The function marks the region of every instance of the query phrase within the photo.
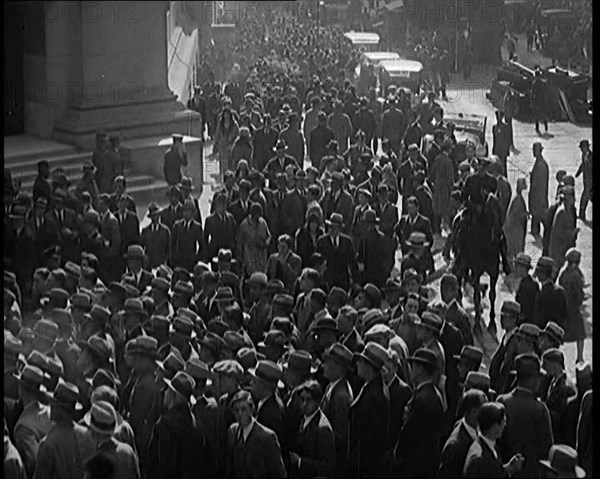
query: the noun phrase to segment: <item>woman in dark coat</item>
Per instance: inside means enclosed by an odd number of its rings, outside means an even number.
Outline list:
[[[298,230],[295,236],[295,253],[300,256],[303,265],[306,265],[311,255],[315,252],[317,239],[324,234],[324,230],[318,225],[320,224],[319,217],[313,213],[308,215],[306,223]]]

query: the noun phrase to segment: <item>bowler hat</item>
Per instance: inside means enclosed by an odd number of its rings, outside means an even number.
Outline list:
[[[249,370],[249,373],[254,377],[260,380],[269,385],[276,387],[278,383],[281,379],[283,375],[283,371],[280,365],[268,360],[261,360],[257,362],[257,366]]]
[[[564,329],[556,323],[550,320],[545,326],[544,330],[540,331],[540,335],[544,334],[551,338],[551,339],[559,344],[562,344],[565,333]]]
[[[585,470],[582,467],[578,466],[578,458],[577,451],[568,445],[562,444],[556,444],[550,447],[548,454],[548,459],[542,460],[539,461],[542,466],[550,470],[557,476],[554,477],[563,477],[582,478],[586,476]]]
[[[182,371],[178,371],[175,375],[172,380],[165,378],[163,380],[167,385],[170,389],[188,401],[193,405],[196,403],[195,396],[194,398],[193,393],[195,386],[195,382],[193,378],[188,374]]]
[[[381,370],[385,363],[388,359],[389,355],[386,349],[379,344],[371,341],[367,343],[363,351],[357,354],[358,357],[364,359],[370,364],[377,370]]]
[[[412,356],[408,358],[408,362],[415,362],[423,364],[430,366],[434,371],[437,367],[437,358],[436,354],[432,351],[428,349],[422,348],[418,348]]]
[[[330,217],[326,222],[327,225],[336,225],[342,228],[344,224],[342,215],[338,213],[332,213]]]

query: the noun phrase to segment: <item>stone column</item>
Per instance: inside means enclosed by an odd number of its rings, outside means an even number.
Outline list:
[[[54,135],[56,139],[88,148],[93,146],[95,132],[101,129],[110,133],[118,132],[122,139],[128,139],[163,135],[167,136],[174,132],[195,136],[200,134],[189,127],[199,122],[189,120],[197,117],[197,113],[186,110],[169,88],[167,62],[167,30],[166,15],[169,5],[167,1],[151,2],[139,1],[93,2],[84,1],[75,3],[75,14],[52,23],[46,22],[47,44],[47,77],[49,82],[56,78],[58,84],[64,85],[62,98],[55,111]],[[71,5],[75,2],[62,2]]]

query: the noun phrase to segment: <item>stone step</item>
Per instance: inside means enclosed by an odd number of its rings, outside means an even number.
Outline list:
[[[136,187],[151,186],[155,182],[155,178],[149,175],[141,175],[129,176],[125,175],[127,182],[127,190],[130,192],[132,188]],[[81,177],[81,170],[80,168],[71,173],[67,172],[67,177],[72,184],[76,184]],[[28,178],[27,181],[23,181],[21,187],[24,190],[28,191],[32,191],[35,179],[35,175],[33,178]]]
[[[37,175],[37,162],[43,159],[48,161],[51,171],[57,168],[62,168],[68,177],[75,175],[81,176],[83,164],[91,160],[91,152],[77,152],[59,156],[54,156],[46,158],[32,159],[29,157],[24,161],[9,163],[5,161],[5,165],[11,172],[13,178],[20,179],[24,183],[34,180]]]
[[[4,162],[5,166],[9,167],[23,163],[33,162],[35,168],[35,163],[40,160],[44,159],[48,160],[72,155],[78,153],[83,153],[76,147],[71,145],[29,137],[23,135],[18,138],[5,138],[4,151]]]
[[[142,205],[146,205],[154,201],[160,204],[164,204],[168,187],[166,181],[152,179],[154,180],[151,184],[141,184],[130,187],[129,184],[130,179],[128,179],[128,184],[127,191],[134,199],[138,208],[138,214],[143,219],[148,211],[140,211],[139,207]]]

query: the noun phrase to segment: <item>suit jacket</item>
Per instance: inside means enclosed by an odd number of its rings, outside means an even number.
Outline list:
[[[325,272],[324,278],[330,287],[338,286],[345,290],[349,288],[352,279],[356,278],[356,256],[353,243],[350,237],[344,234],[339,234],[339,246],[335,249],[330,235],[327,234],[322,236],[317,240],[316,251],[322,254],[327,261],[327,268]]]
[[[33,190],[33,201],[35,202],[39,197],[46,198],[50,203],[50,199],[52,192],[52,187],[48,179],[43,178],[38,175],[34,181]]]
[[[148,421],[152,404],[159,390],[159,385],[155,382],[153,370],[148,372],[137,377],[132,388],[128,406],[129,414],[128,420],[134,432],[136,441],[136,447],[140,455],[141,460],[154,425]]]
[[[137,210],[135,202],[133,198],[129,194],[125,193],[123,195],[126,199],[126,209],[134,214],[137,214]],[[116,192],[110,195],[109,204],[109,210],[115,214],[118,210],[118,201],[119,197]]]
[[[125,278],[126,277],[135,282],[135,286],[142,294],[151,283],[154,276],[152,273],[142,268],[141,275],[139,281],[135,279],[133,273],[129,272],[122,276]]]
[[[109,243],[107,254],[112,258],[117,257],[121,250],[121,232],[118,221],[112,213],[108,210],[103,217],[101,215],[101,225],[100,232],[102,235]]]
[[[276,253],[272,254],[268,259],[267,264],[267,274],[269,279],[278,279],[282,281],[287,291],[293,292],[294,284],[301,272],[302,268],[302,261],[299,256],[290,251],[286,260],[282,262],[278,261],[278,254]]]
[[[146,254],[148,257],[148,266],[151,270],[162,264],[166,264],[170,260],[171,254],[171,233],[168,227],[160,222],[155,226],[151,224],[145,227],[142,231],[140,239],[140,243],[145,249]]]
[[[181,204],[178,203],[175,207],[169,205],[163,208],[160,213],[161,223],[165,225],[172,233],[173,226],[175,222],[183,218],[183,212],[182,214]]]
[[[169,186],[176,185],[181,182],[182,176],[181,167],[189,165],[188,164],[187,154],[181,154],[173,149],[169,148],[164,156],[163,173],[166,181]]]
[[[546,282],[541,288],[536,300],[533,312],[533,321],[540,329],[544,329],[548,321],[553,321],[565,329],[565,323],[568,317],[567,301],[565,291],[561,286],[554,283]]]
[[[593,402],[592,389],[583,394],[579,419],[577,426],[577,444],[576,448],[579,456],[580,463],[587,473],[588,477],[593,477],[593,422]]]
[[[557,444],[565,444],[568,438],[566,418],[567,404],[569,398],[576,396],[577,392],[575,387],[567,378],[566,371],[553,382],[551,382],[544,401],[550,413],[552,428],[554,439]]]
[[[332,190],[328,189],[325,194],[320,203],[322,208],[324,217],[326,220],[330,218],[331,214],[335,212],[341,214],[344,220],[344,225],[341,231],[346,233],[350,231],[354,210],[354,201],[351,195],[346,190],[341,190],[337,201]]]
[[[317,230],[315,244],[313,241],[305,226],[304,226],[298,230],[295,235],[295,246],[294,251],[299,255],[301,259],[303,264],[306,264],[311,255],[315,252],[316,242],[320,236],[324,235],[324,230],[320,226]]]
[[[284,478],[288,476],[282,459],[282,454],[279,442],[274,432],[255,421],[246,441],[242,442],[240,436],[241,432],[239,423],[234,423],[229,427],[227,435],[227,461],[225,478],[254,478],[269,477]]]
[[[121,255],[126,253],[128,246],[135,244],[139,244],[140,240],[140,234],[139,221],[136,215],[130,211],[126,211],[124,218],[120,217],[119,213],[115,213],[115,217],[119,223],[121,238]]]
[[[214,257],[218,254],[219,249],[224,248],[235,252],[236,244],[237,228],[240,224],[236,224],[236,220],[233,214],[226,211],[223,217],[216,213],[212,214],[206,218],[204,229],[204,234],[206,246],[206,259],[210,261]]]
[[[493,478],[505,478],[507,475],[503,468],[503,464],[499,453],[497,458],[487,444],[478,436],[469,449],[465,462],[463,472],[465,477],[482,478],[480,477]]]
[[[514,356],[516,344],[516,339],[514,336],[516,329],[504,335],[498,347],[492,356],[489,369],[491,388],[498,392],[504,391],[508,380],[508,371],[506,367],[502,367],[506,362],[507,355]],[[509,361],[512,362],[512,356]]]
[[[404,423],[404,414],[405,408],[412,395],[412,388],[405,382],[396,375],[388,385],[388,388],[390,396],[390,422],[389,433],[388,450],[393,450],[398,440],[400,432]]]
[[[390,416],[390,400],[388,388],[383,382],[382,377],[378,376],[363,386],[359,394],[350,407],[349,450],[348,459],[353,477],[374,476],[380,476],[384,469],[384,460],[389,436]]]
[[[346,465],[346,459],[348,442],[349,422],[349,415],[350,407],[353,401],[353,394],[350,385],[346,379],[342,378],[330,391],[326,391],[321,403],[321,409],[330,422],[334,433],[335,443],[336,465],[336,476],[343,477]]]
[[[428,243],[433,246],[433,237],[430,220],[419,213],[418,213],[414,223],[410,222],[408,215],[403,215],[398,223],[396,227],[396,233],[398,237],[402,253],[407,255],[409,249],[406,243],[411,233],[416,232],[420,232],[426,235]]]
[[[283,224],[284,232],[293,237],[298,229],[301,228],[304,223],[306,208],[306,202],[304,197],[299,193],[297,189],[294,189],[287,192],[282,202],[281,207],[284,213],[283,216]]]
[[[45,218],[50,228],[58,230],[60,237],[60,242],[59,244],[62,248],[62,258],[69,261],[79,262],[78,252],[76,248],[77,238],[79,231],[79,227],[76,213],[71,209],[65,207],[63,210],[63,218],[62,223],[57,216],[57,212],[54,210],[46,211]],[[67,234],[63,234],[63,228],[68,228],[72,232]]]
[[[273,431],[276,434],[284,456],[288,449],[287,439],[285,436],[285,408],[277,392],[274,392],[262,405],[257,408],[256,419],[259,423]]]
[[[335,465],[335,441],[333,431],[330,423],[324,413],[319,409],[316,414],[311,420],[305,428],[301,423],[296,444],[290,448],[292,451],[297,453],[300,457],[300,461],[299,468],[292,470],[290,476],[295,477],[311,478],[316,477],[328,477],[333,473]]]
[[[364,270],[361,275],[361,283],[371,283],[380,288],[388,277],[386,257],[382,254],[385,250],[385,235],[377,228],[370,228],[362,237],[358,242],[357,253],[357,262],[364,264]]]
[[[407,477],[421,476],[430,477],[436,474],[441,452],[440,437],[442,431],[443,407],[441,395],[431,381],[418,386],[407,406],[405,422],[395,449],[394,456],[398,462],[399,470]]]
[[[276,184],[275,180],[276,176],[280,173],[284,173],[285,168],[290,165],[297,167],[295,168],[300,168],[295,158],[292,156],[285,154],[283,160],[283,169],[281,165],[281,162],[277,156],[271,158],[267,163],[263,171],[265,178],[269,180],[269,186],[272,190],[276,188]]]
[[[517,387],[509,393],[501,395],[496,400],[505,405],[507,424],[499,444],[502,455],[504,461],[508,461],[514,454],[521,453],[525,458],[525,462],[518,477],[537,477],[540,468],[538,460],[547,458],[549,449],[554,444],[550,416],[547,406],[533,395],[532,391]]]
[[[458,478],[462,476],[466,458],[470,448],[474,441],[467,431],[462,421],[457,422],[452,432],[444,445],[442,452],[440,465],[438,471],[438,478]]]
[[[520,281],[515,297],[516,301],[521,305],[521,315],[524,322],[534,322],[534,310],[539,289],[540,289],[538,283],[529,274]]]
[[[60,242],[60,231],[56,222],[48,222],[45,217],[41,217],[39,226],[35,218],[31,217],[26,223],[27,227],[32,231],[35,240],[36,252],[36,257],[38,260],[38,264],[40,264],[43,251],[53,245],[58,245]]]
[[[228,212],[233,215],[237,229],[243,220],[247,217],[249,213],[249,209],[252,202],[249,198],[246,202],[246,208],[244,209],[241,202],[239,198],[230,204],[228,208]]]
[[[185,219],[181,219],[174,224],[172,232],[172,260],[174,268],[180,266],[191,271],[201,256],[206,250],[202,225],[192,219],[190,229],[187,228]]]

